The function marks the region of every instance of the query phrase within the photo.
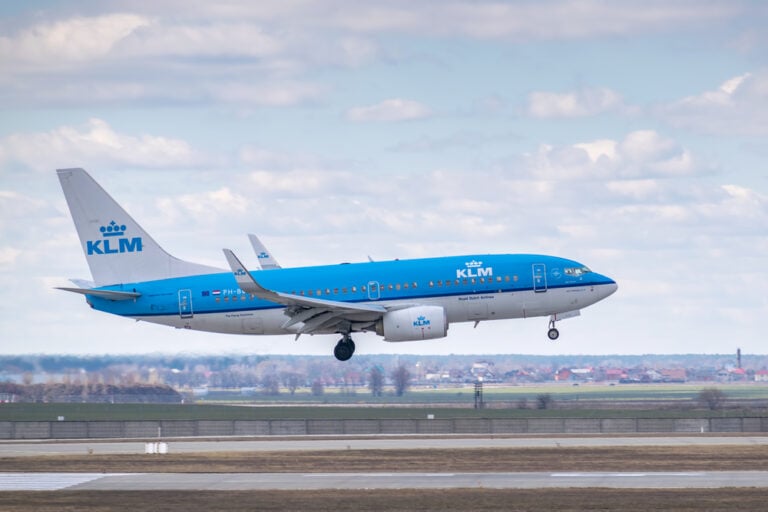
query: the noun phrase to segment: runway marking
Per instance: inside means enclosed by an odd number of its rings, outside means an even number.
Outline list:
[[[372,473],[308,473],[302,474],[303,477],[308,478],[327,478],[350,477],[400,477],[410,475],[421,477],[434,478],[438,478],[453,477],[457,475],[454,473],[379,473],[376,472]]]
[[[0,491],[48,491],[61,490],[73,486],[93,481],[106,476],[116,476],[116,474],[92,473],[0,473]]]
[[[635,478],[664,476],[677,477],[700,477],[705,476],[705,473],[699,472],[664,472],[642,473],[623,472],[603,473],[598,473],[581,472],[577,473],[552,473],[550,476],[554,478],[618,478],[622,477]]]
[[[364,477],[394,477],[399,475],[392,473],[308,473],[301,476],[308,478],[341,478]]]

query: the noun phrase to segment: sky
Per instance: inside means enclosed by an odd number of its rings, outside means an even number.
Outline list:
[[[400,1],[282,0],[209,2],[204,0],[102,1],[48,1],[0,3],[0,332],[1,354],[52,353],[94,354],[161,353],[330,354],[338,336],[254,337],[181,331],[91,311],[80,296],[53,289],[90,275],[54,169],[83,166],[170,254],[226,269],[221,247],[231,248],[252,268],[257,262],[245,234],[256,232],[283,266],[489,253],[540,253],[572,258],[618,281],[618,293],[559,324],[560,340],[547,340],[547,318],[451,325],[447,339],[391,344],[373,335],[356,335],[357,353],[469,354],[569,354],[768,353],[763,326],[768,312],[768,3],[753,1]]]

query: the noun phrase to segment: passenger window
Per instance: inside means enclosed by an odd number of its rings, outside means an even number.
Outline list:
[[[395,289],[399,291],[401,289],[401,285],[399,283],[395,285]]]
[[[442,286],[442,281],[440,280],[437,281],[437,286],[440,287]]]
[[[393,285],[391,284],[390,283],[387,287],[389,291],[393,290]]]
[[[451,282],[450,280],[446,280],[445,283],[445,285],[446,287],[451,286]]]
[[[417,288],[418,286],[417,282],[413,282],[412,285],[413,288]]]
[[[505,276],[504,278],[505,282],[509,282],[510,281],[510,277],[509,276]]]
[[[502,279],[501,276],[497,276],[496,279],[496,281],[500,283],[501,281],[502,283]]]
[[[349,293],[348,292],[348,289],[345,287],[342,288],[342,293],[345,294]]]
[[[354,294],[357,290],[357,287],[356,286],[352,286],[352,291]],[[365,288],[364,285],[361,289],[361,291],[365,292]]]
[[[407,282],[403,284],[403,288],[405,289],[409,289],[409,282],[408,284]]]
[[[434,281],[429,281],[429,287],[434,287]]]

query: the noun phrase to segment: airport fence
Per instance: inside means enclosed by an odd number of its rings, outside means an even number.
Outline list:
[[[483,434],[626,434],[649,433],[755,433],[768,432],[768,417],[726,417],[720,418],[599,418],[594,419],[562,418],[501,419],[495,418],[360,419],[226,420],[111,421],[0,421],[0,439],[11,440],[32,439],[149,439],[187,437],[263,436],[362,435]]]

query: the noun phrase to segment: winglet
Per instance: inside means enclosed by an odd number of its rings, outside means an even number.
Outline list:
[[[269,253],[264,245],[256,235],[248,233],[248,236],[252,246],[258,258],[262,270],[280,269],[281,267],[275,258]]]
[[[231,249],[223,249],[224,254],[230,266],[239,287],[247,293],[253,294],[262,299],[273,301],[279,296],[276,293],[263,287],[255,280]]]

